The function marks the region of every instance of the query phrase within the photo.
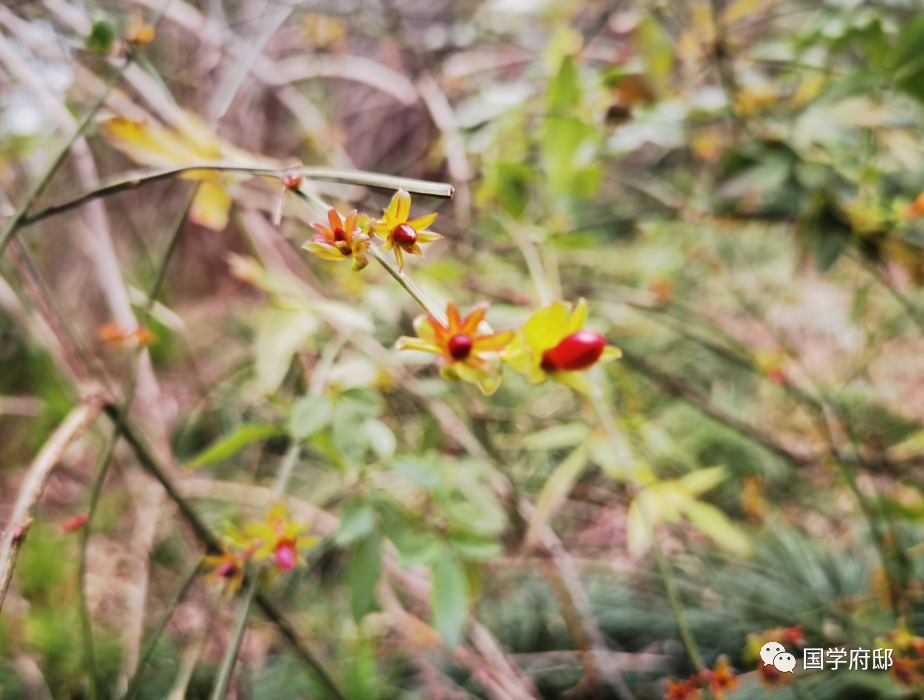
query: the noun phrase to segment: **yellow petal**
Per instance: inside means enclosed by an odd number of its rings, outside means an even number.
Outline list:
[[[389,208],[384,211],[384,219],[389,231],[390,231],[397,227],[400,223],[395,214]]]
[[[414,319],[413,324],[418,336],[423,339],[430,341],[435,341],[436,335],[430,320],[427,315],[419,315]]]
[[[587,317],[588,307],[585,299],[581,298],[573,312],[567,329],[566,335],[569,335],[582,329]]]
[[[619,359],[624,355],[620,348],[613,346],[606,346],[598,362],[603,363]]]
[[[406,222],[410,209],[410,194],[403,190],[399,190],[394,196],[386,212],[390,212],[395,218],[398,224]]]
[[[416,218],[405,222],[409,225],[418,233],[425,230],[437,218],[438,214],[434,213],[427,216]]]
[[[423,232],[419,232],[417,238],[417,243],[429,243],[443,238],[443,236],[437,233],[425,231]]]
[[[424,339],[402,336],[397,339],[396,344],[396,349],[401,350],[415,350],[438,354],[441,354],[441,350],[434,344]]]
[[[550,375],[553,380],[570,388],[580,393],[591,396],[601,396],[602,392],[600,388],[591,383],[587,378],[585,372],[556,372]]]
[[[221,231],[225,229],[229,220],[229,213],[232,203],[232,198],[222,185],[211,182],[201,182],[198,186],[191,207],[189,217],[193,222],[215,231]]]
[[[313,240],[310,240],[302,246],[303,248],[314,255],[325,260],[342,261],[347,259],[334,245]]]
[[[136,163],[156,167],[170,167],[205,160],[194,147],[174,132],[161,127],[122,118],[114,118],[100,124],[100,130],[111,145],[121,151]]]
[[[544,351],[557,345],[567,334],[568,322],[570,318],[570,309],[568,305],[562,302],[556,301],[538,311],[529,319],[523,329],[525,343],[534,353],[541,355]]]
[[[399,246],[395,246],[394,249],[397,265],[399,272],[403,270],[404,262],[404,255],[402,250]]]

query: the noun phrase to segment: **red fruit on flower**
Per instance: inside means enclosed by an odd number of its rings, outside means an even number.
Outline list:
[[[553,348],[545,351],[542,357],[541,367],[545,372],[562,371],[578,371],[587,369],[596,363],[600,358],[606,346],[606,339],[600,334],[585,330],[580,330],[566,337]]]
[[[449,339],[448,346],[449,353],[454,360],[458,361],[462,361],[468,358],[472,352],[473,342],[472,337],[466,334],[456,334]]]
[[[290,541],[283,541],[277,547],[274,554],[276,564],[282,571],[290,571],[295,568],[297,561],[297,555],[294,542]]]
[[[396,227],[393,233],[394,240],[398,245],[405,246],[416,244],[418,237],[417,231],[415,231],[413,227],[406,223],[402,223]]]
[[[303,178],[300,174],[293,173],[284,175],[282,179],[283,183],[287,189],[294,189],[298,187],[301,183]]]

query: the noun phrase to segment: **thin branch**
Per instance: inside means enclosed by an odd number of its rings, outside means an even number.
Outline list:
[[[70,413],[45,444],[30,466],[13,509],[9,524],[0,542],[0,611],[11,580],[19,548],[32,522],[36,506],[55,467],[70,446],[83,434],[102,412],[105,403],[100,393],[88,397]]]
[[[150,637],[147,647],[141,655],[135,671],[129,683],[126,693],[122,696],[121,700],[132,700],[140,685],[145,667],[152,655],[160,636],[168,623],[175,609],[185,596],[202,567],[201,557],[181,580],[176,592],[171,598],[158,622],[155,626]]]
[[[373,173],[325,168],[305,167],[286,169],[207,161],[161,169],[132,171],[121,176],[104,181],[99,188],[76,195],[70,198],[42,209],[28,216],[19,217],[21,225],[26,226],[77,207],[95,199],[134,189],[142,185],[178,176],[191,171],[204,170],[245,173],[250,175],[280,178],[292,174],[300,175],[306,179],[392,190],[402,189],[410,193],[451,199],[455,191],[451,185]]]
[[[257,566],[247,587],[239,609],[237,620],[218,673],[218,677],[211,696],[212,700],[224,700],[233,674],[251,608],[263,573],[267,567],[266,562],[262,562]],[[273,491],[273,496],[277,499],[284,494],[292,474],[300,452],[300,443],[293,439],[280,465]]]
[[[127,60],[116,72],[107,84],[105,90],[62,145],[52,162],[30,190],[26,198],[14,215],[5,223],[0,233],[0,257],[21,225],[28,225],[25,220],[26,214],[63,164],[76,141],[81,138],[87,127],[106,100],[109,94],[121,78],[129,63]]]
[[[132,449],[137,459],[161,484],[191,527],[197,538],[213,553],[219,553],[223,550],[220,540],[210,529],[191,505],[182,495],[180,489],[154,455],[142,433],[128,419],[123,425],[123,437]],[[258,591],[255,600],[264,613],[279,629],[302,660],[312,667],[332,695],[339,700],[347,700],[320,660],[304,644],[293,626],[271,600]],[[106,412],[115,421],[121,414],[118,407],[111,404],[106,406]]]

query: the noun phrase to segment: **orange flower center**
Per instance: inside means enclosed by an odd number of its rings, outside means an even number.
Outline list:
[[[455,361],[462,361],[468,358],[471,353],[473,345],[473,340],[468,334],[457,334],[450,338],[448,345],[449,354]]]
[[[404,223],[399,225],[394,229],[393,236],[396,243],[403,247],[412,245],[416,243],[418,236],[416,231],[408,224]]]

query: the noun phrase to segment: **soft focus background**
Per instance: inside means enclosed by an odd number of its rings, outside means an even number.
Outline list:
[[[494,329],[518,328],[546,297],[589,301],[589,326],[625,351],[624,359],[590,371],[615,420],[601,422],[588,399],[552,381],[533,388],[508,368],[496,394],[441,380],[431,356],[392,349],[421,308],[377,263],[358,273],[300,249],[324,214],[309,197],[380,217],[394,190],[308,182],[309,201],[290,195],[275,227],[283,187],[276,180],[229,173],[157,180],[20,227],[0,258],[0,523],[7,530],[0,551],[19,550],[0,616],[0,688],[3,698],[121,698],[140,667],[139,698],[208,698],[223,679],[229,698],[335,698],[314,664],[350,699],[708,698],[922,698],[924,449],[924,19],[915,0],[413,0],[286,2],[279,0],[7,0],[0,9],[0,226],[9,222],[87,114],[91,123],[30,210],[35,212],[132,170],[225,159],[273,167],[319,165],[452,183],[452,201],[414,194],[412,215],[440,212],[432,229],[446,235],[404,269],[438,304],[488,301]],[[255,605],[251,614],[209,565],[190,578],[208,537],[183,515],[192,508],[214,537],[267,517],[283,455],[296,459],[287,492],[288,515],[320,538],[299,567],[260,584],[302,651]],[[802,647],[875,648],[895,648],[892,671],[802,671]],[[144,442],[119,441],[96,503],[91,494],[117,410],[132,384],[137,386],[130,424]],[[757,650],[770,640],[782,642],[798,660],[795,678],[759,669]],[[14,505],[44,468],[30,519],[13,522]],[[237,622],[245,626],[237,665],[220,669]],[[176,245],[154,305],[148,299],[175,231]],[[681,683],[704,668],[722,679],[710,689]],[[647,502],[657,542],[638,513]]]

